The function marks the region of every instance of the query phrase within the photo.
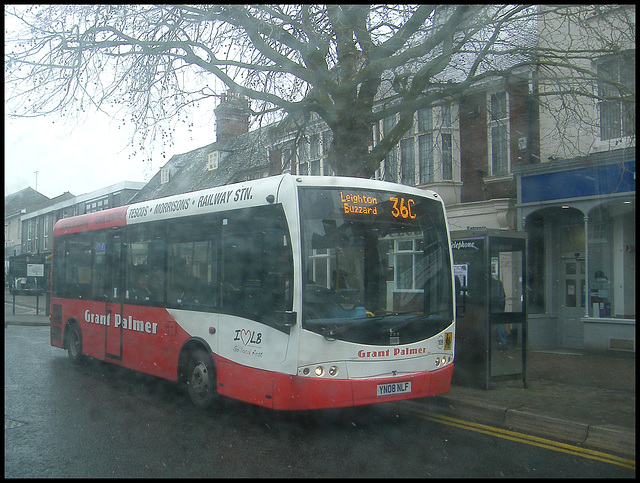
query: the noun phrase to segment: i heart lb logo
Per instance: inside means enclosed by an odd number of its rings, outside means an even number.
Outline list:
[[[253,345],[257,345],[261,344],[262,340],[262,333],[247,329],[236,329],[235,334],[234,341],[240,341],[246,346],[250,344]]]
[[[252,334],[253,333],[249,330],[242,329],[241,332],[240,336],[242,341],[244,345],[246,345],[250,342]]]

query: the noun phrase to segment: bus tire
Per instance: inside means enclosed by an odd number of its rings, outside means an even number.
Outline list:
[[[82,339],[80,330],[76,324],[71,324],[68,329],[67,334],[67,343],[68,357],[72,364],[79,364],[82,360]]]
[[[187,371],[187,386],[189,397],[195,406],[202,409],[207,409],[212,406],[216,393],[216,376],[214,366],[210,357],[207,352],[201,349],[196,349],[190,353]]]

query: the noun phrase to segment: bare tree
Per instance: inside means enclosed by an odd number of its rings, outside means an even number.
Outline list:
[[[573,64],[567,51],[564,58],[550,45],[541,51],[537,41],[539,8],[523,5],[474,5],[444,6],[424,5],[374,6],[364,5],[202,5],[198,6],[72,5],[5,7],[5,21],[18,22],[22,28],[8,33],[5,43],[5,76],[11,114],[19,116],[39,115],[54,112],[69,114],[90,109],[125,112],[144,141],[145,135],[166,120],[175,120],[186,108],[219,95],[216,78],[237,93],[250,98],[253,115],[287,115],[304,124],[315,113],[334,134],[328,161],[337,174],[370,177],[412,124],[416,110],[461,97],[473,85],[492,77],[528,72],[544,60],[563,58],[562,66],[587,78],[598,74]],[[396,126],[373,144],[371,137],[374,124],[391,115],[397,115]],[[612,44],[597,50],[618,48]],[[572,88],[571,95],[582,95]]]

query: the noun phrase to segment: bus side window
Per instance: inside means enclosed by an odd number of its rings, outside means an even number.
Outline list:
[[[66,237],[64,241],[65,251],[64,249],[63,273],[61,278],[62,284],[60,292],[66,296],[82,299],[90,299],[92,296],[92,278],[91,274],[92,254],[92,249],[90,241],[84,234],[74,234]]]
[[[219,306],[218,285],[218,264],[219,250],[217,218],[210,215],[203,215],[179,220],[169,224],[169,236],[167,248],[167,301],[169,305],[188,308],[194,310],[210,311]]]
[[[94,275],[92,283],[93,294],[92,299],[95,300],[105,301],[107,296],[107,279],[109,271],[109,261],[107,257],[106,232],[102,231],[92,232],[93,260],[93,273]]]
[[[130,228],[126,252],[126,275],[125,298],[131,303],[146,305],[164,305],[165,299],[165,245],[164,235],[165,227],[164,222]]]
[[[269,291],[268,296],[270,300],[268,302],[276,312],[281,311],[288,311],[292,309],[293,294],[292,290],[293,282],[293,275],[292,256],[287,237],[285,233],[279,230],[276,230],[267,237],[267,268],[265,278],[265,286]]]
[[[292,288],[293,280],[292,251],[281,206],[268,206],[238,211],[230,214],[223,224],[222,251],[222,307],[224,311],[256,320],[268,324],[275,324],[282,319],[282,313],[292,309]]]

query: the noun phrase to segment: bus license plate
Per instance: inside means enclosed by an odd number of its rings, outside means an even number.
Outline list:
[[[406,381],[404,382],[399,382],[387,384],[381,384],[377,385],[377,397],[411,392],[411,381]]]

